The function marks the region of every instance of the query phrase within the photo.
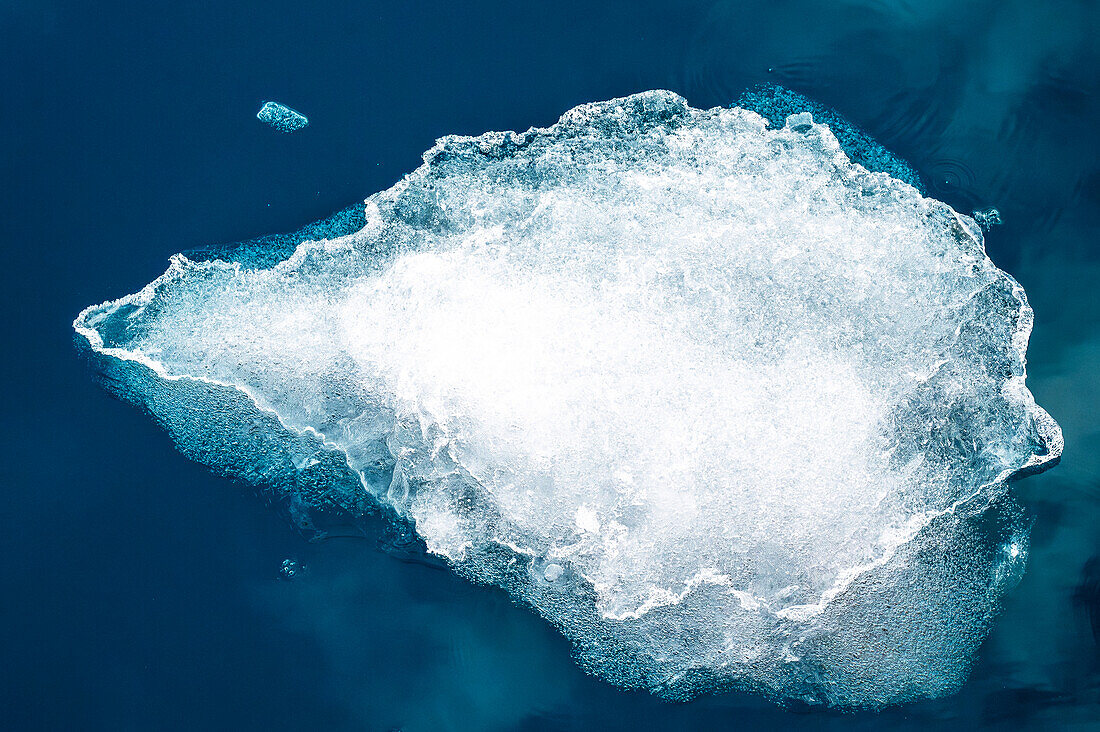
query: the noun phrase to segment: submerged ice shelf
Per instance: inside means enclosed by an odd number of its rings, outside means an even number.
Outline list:
[[[163,275],[138,293],[86,309],[73,324],[109,387],[153,413],[188,456],[269,490],[303,524],[315,526],[382,507],[467,578],[502,586],[569,636],[585,669],[614,683],[677,698],[731,688],[754,690],[778,699],[866,708],[949,692],[960,684],[1002,596],[1023,572],[1028,536],[1006,486],[1010,477],[1051,465],[1062,451],[1060,431],[1025,388],[1025,351],[1033,317],[1021,287],[988,260],[977,224],[894,177],[852,164],[830,130],[805,112],[776,127],[746,108],[697,110],[670,92],[650,92],[569,110],[552,128],[441,139],[406,179],[367,200],[355,224],[301,243],[285,261],[269,262],[250,248],[201,261],[178,254]]]

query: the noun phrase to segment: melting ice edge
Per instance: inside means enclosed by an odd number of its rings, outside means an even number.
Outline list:
[[[85,309],[74,322],[79,343],[110,390],[150,412],[188,457],[268,490],[302,525],[324,526],[382,509],[466,578],[499,586],[562,630],[584,669],[618,685],[678,699],[736,688],[780,700],[866,709],[950,692],[960,685],[1005,593],[1019,580],[1027,554],[1027,528],[1007,486],[1012,477],[1050,467],[1062,452],[1062,433],[1025,388],[1025,353],[1033,317],[1022,288],[988,259],[975,221],[921,194],[915,173],[826,112],[776,119],[791,98],[769,92],[742,100],[775,122],[745,108],[697,110],[671,92],[656,91],[574,108],[550,128],[440,139],[417,170],[359,207],[295,235],[173,258],[166,273],[136,294]]]

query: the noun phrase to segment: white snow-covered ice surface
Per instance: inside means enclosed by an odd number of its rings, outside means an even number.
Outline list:
[[[732,689],[847,708],[873,707],[952,692],[960,685],[1004,593],[1019,580],[1028,551],[1027,529],[1009,491],[1009,478],[1054,464],[1061,452],[1061,431],[1025,388],[1025,352],[1033,318],[1022,288],[987,258],[979,225],[907,184],[851,163],[828,128],[801,114],[775,130],[744,108],[695,110],[674,93],[655,91],[572,109],[550,128],[440,139],[418,170],[365,202],[366,226],[348,235],[305,243],[275,267],[175,256],[166,272],[140,292],[84,310],[73,324],[113,389],[153,413],[190,457],[266,488],[305,524],[324,514],[381,511],[412,527],[427,548],[471,580],[498,585],[562,630],[585,669],[618,685],[679,698]]]

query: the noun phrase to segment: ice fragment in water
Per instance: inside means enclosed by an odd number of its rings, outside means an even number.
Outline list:
[[[1002,219],[999,211],[995,208],[988,208],[976,210],[971,214],[972,218],[976,221],[983,231],[987,231],[996,225],[1002,224]]]
[[[697,110],[669,92],[650,92],[570,110],[551,128],[440,139],[417,171],[366,201],[364,226],[301,242],[292,256],[274,265],[244,246],[245,262],[175,256],[165,274],[136,294],[86,309],[74,324],[110,388],[143,406],[165,425],[186,455],[263,487],[301,523],[316,529],[381,505],[465,577],[499,585],[561,629],[587,670],[622,686],[679,698],[730,688],[757,690],[773,698],[865,708],[950,692],[959,685],[1005,591],[1020,577],[1028,534],[1006,485],[1012,476],[1052,465],[1061,452],[1061,432],[1025,389],[1024,356],[1033,316],[1021,287],[987,258],[978,226],[906,183],[851,163],[828,127],[810,122],[769,128],[762,116],[740,108]]]
[[[292,559],[284,559],[280,568],[280,573],[281,577],[288,580],[293,578],[299,574],[305,571],[305,566]]]
[[[266,101],[257,114],[257,118],[275,129],[285,133],[291,133],[306,127],[309,123],[308,118],[300,113],[286,106],[276,102]]]

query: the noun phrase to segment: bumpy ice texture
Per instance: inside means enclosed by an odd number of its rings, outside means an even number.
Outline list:
[[[784,126],[785,121],[792,115],[808,115],[814,120],[828,126],[851,161],[859,164],[872,171],[889,173],[892,177],[910,184],[925,194],[925,188],[918,174],[905,162],[887,150],[868,134],[832,109],[793,91],[774,84],[761,84],[747,90],[737,99],[736,106],[756,111],[773,125]]]
[[[257,118],[280,132],[293,133],[309,125],[308,118],[295,110],[276,102],[266,101],[257,114]]]
[[[1061,432],[1025,389],[1024,354],[1033,316],[1019,285],[989,261],[975,223],[903,182],[851,163],[828,128],[802,114],[775,130],[746,109],[696,110],[666,91],[571,109],[551,128],[441,139],[416,172],[365,202],[365,226],[351,234],[302,243],[289,259],[265,268],[175,256],[164,275],[136,294],[86,309],[74,323],[110,387],[156,415],[190,457],[265,487],[303,523],[385,507],[465,577],[501,586],[562,630],[585,669],[617,684],[678,698],[729,688],[756,690],[775,699],[867,708],[951,691],[960,684],[1003,594],[1020,576],[1028,539],[1006,485],[1011,477],[1054,463],[1061,451]]]

